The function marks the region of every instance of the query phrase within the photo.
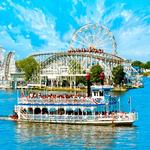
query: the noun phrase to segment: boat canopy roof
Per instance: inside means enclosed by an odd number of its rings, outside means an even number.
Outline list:
[[[113,86],[109,85],[93,85],[95,86],[91,86],[91,91],[101,91],[99,90],[104,91],[111,91],[113,88]]]

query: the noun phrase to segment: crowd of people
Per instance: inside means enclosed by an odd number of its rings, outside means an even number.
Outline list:
[[[80,48],[70,50],[67,52],[71,53],[82,52],[86,53],[84,52],[89,52],[100,53],[100,54],[105,52],[101,49],[98,49],[91,47],[87,49],[85,48],[78,49]]]
[[[32,93],[28,93],[28,95],[26,96],[22,94],[21,95],[20,102],[24,101],[26,103],[69,103],[67,104],[72,103],[70,104],[79,103],[97,103],[95,102],[94,102],[92,98],[88,97],[84,96],[86,95],[78,94],[59,94],[61,95],[54,94],[38,93],[34,92]]]

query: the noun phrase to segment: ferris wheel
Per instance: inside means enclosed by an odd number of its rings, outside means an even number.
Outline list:
[[[74,33],[70,43],[70,49],[76,49],[87,48],[85,49],[92,47],[98,49],[100,49],[107,53],[117,54],[116,48],[117,47],[116,44],[115,39],[112,33],[109,29],[104,26],[102,26],[98,24],[86,24],[80,28]]]

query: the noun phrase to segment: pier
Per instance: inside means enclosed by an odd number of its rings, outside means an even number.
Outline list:
[[[9,116],[0,116],[0,120],[14,120]]]

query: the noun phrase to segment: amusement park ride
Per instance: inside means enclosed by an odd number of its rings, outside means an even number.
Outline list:
[[[12,80],[11,75],[11,74],[16,73],[16,68],[15,63],[14,54],[13,52],[9,52],[9,53],[5,55],[4,53],[4,49],[2,48],[0,48],[0,87],[1,87],[5,88],[10,87],[10,81]]]
[[[120,99],[113,95],[111,93],[112,86],[108,85],[103,85],[105,79],[106,81],[112,77],[112,68],[118,65],[123,65],[127,72],[128,76],[132,75],[132,71],[134,71],[130,65],[126,65],[126,61],[122,57],[117,56],[116,45],[115,39],[112,33],[105,27],[98,24],[87,24],[75,32],[70,43],[69,51],[63,52],[58,52],[54,53],[48,52],[44,53],[37,53],[30,55],[37,60],[40,65],[40,69],[33,76],[32,82],[35,81],[39,81],[40,86],[42,82],[42,78],[50,80],[50,86],[53,87],[55,82],[55,86],[62,86],[62,81],[65,79],[70,80],[70,87],[76,86],[76,76],[85,76],[88,84],[88,95],[83,94],[70,94],[55,93],[51,91],[45,92],[47,91],[34,91],[30,90],[26,93],[21,90],[21,96],[18,100],[18,103],[15,107],[13,115],[8,117],[7,119],[16,121],[37,122],[59,123],[64,124],[81,124],[104,125],[132,125],[138,118],[137,113],[131,111],[129,112],[122,112],[120,109]],[[94,85],[94,87],[90,86],[90,74],[87,74],[92,66],[98,64],[102,67],[104,72],[100,73],[101,86]],[[9,53],[6,58],[5,62],[3,66],[5,80],[9,79],[8,77],[10,73],[10,61],[13,54]],[[39,77],[40,80],[34,80]]]
[[[70,81],[70,87],[76,85],[76,76],[85,76],[89,69],[94,65],[99,64],[103,68],[105,76],[106,82],[112,77],[112,68],[118,65],[123,65],[127,76],[129,79],[134,73],[134,80],[137,80],[138,73],[136,71],[128,62],[127,66],[127,61],[117,55],[117,45],[114,37],[112,33],[109,29],[105,27],[98,24],[87,24],[82,27],[75,32],[72,37],[68,51],[64,52],[54,52],[56,53],[48,52],[38,52],[31,55],[35,58],[40,65],[40,72],[35,72],[32,78],[32,83],[37,84],[41,84],[42,80],[46,79],[50,81],[50,86],[54,86],[55,81],[57,87],[58,85],[62,86],[62,81],[66,79]],[[12,68],[15,68],[14,56],[14,53],[10,52],[8,54],[0,65],[0,81],[11,81],[10,76],[11,72],[15,72],[15,69],[12,71]]]
[[[127,74],[127,78],[131,78],[131,73],[127,72],[134,72],[135,76],[134,80],[138,79],[136,78],[138,74],[136,70],[129,63],[127,66],[127,61],[117,55],[117,45],[115,41],[115,39],[113,35],[109,30],[109,29],[105,27],[98,24],[88,24],[82,27],[73,34],[68,51],[64,52],[58,52],[54,53],[50,52],[35,53],[30,56],[33,56],[40,64],[40,71],[39,76],[44,79],[45,78],[49,79],[52,87],[56,81],[56,86],[62,85],[62,81],[66,79],[70,81],[70,86],[75,85],[76,85],[76,77],[79,76],[86,76],[86,74],[90,68],[94,65],[98,64],[103,68],[105,76],[106,82],[108,83],[112,76],[112,71],[114,67],[118,65],[122,65],[125,66],[125,70]],[[37,75],[34,76],[37,77]]]

